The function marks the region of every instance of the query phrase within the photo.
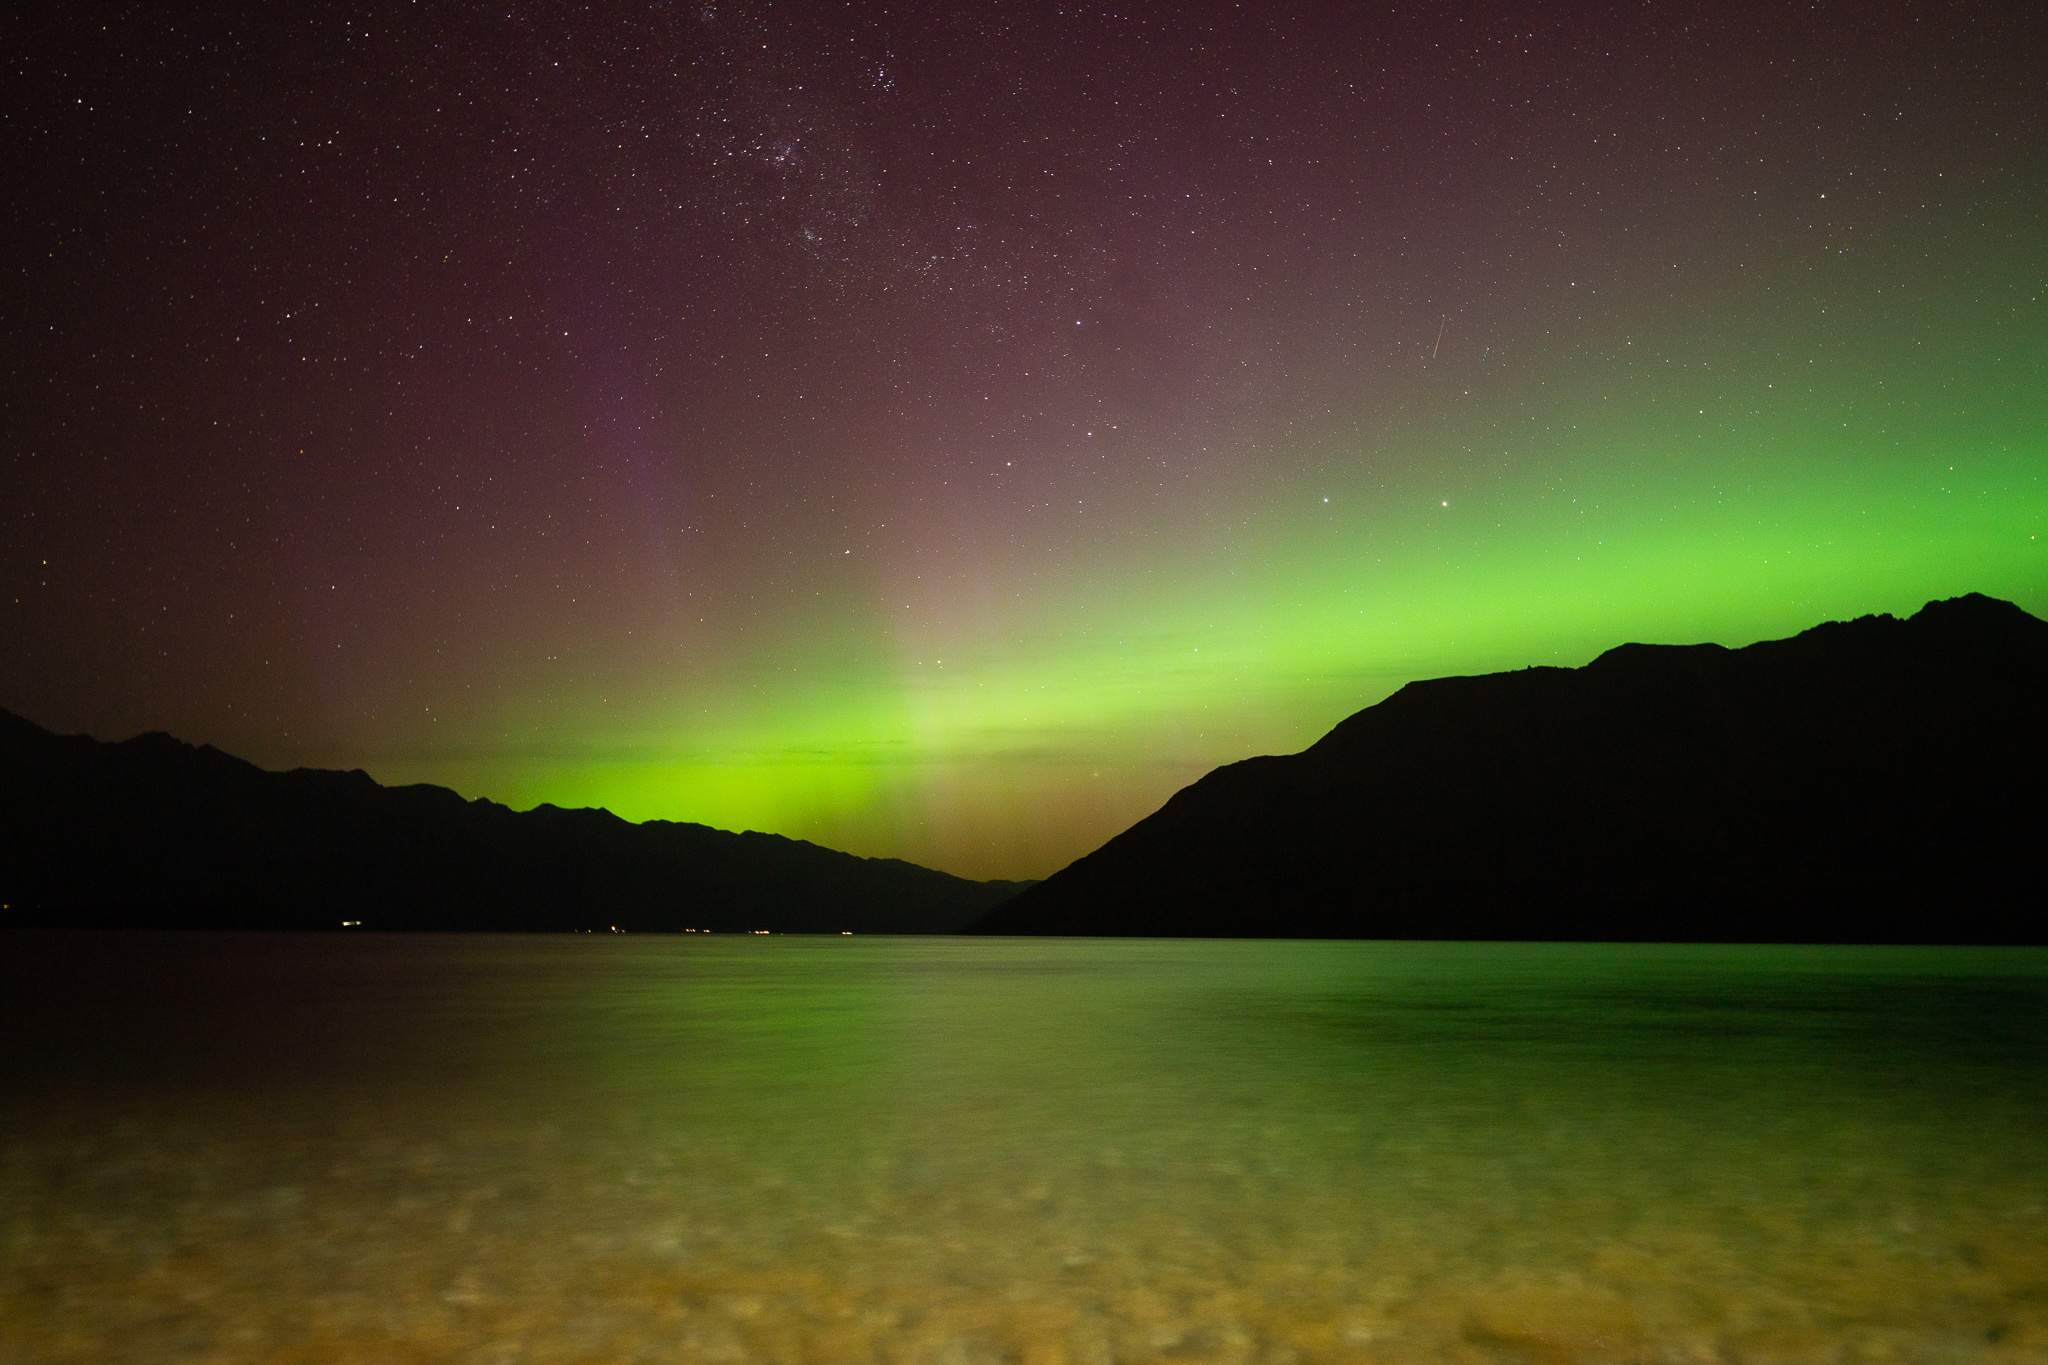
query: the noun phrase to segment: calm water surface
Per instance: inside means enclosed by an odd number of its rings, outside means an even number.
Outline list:
[[[2048,1362],[2048,954],[2032,951],[884,939],[139,936],[0,938],[0,1360],[11,1362],[1073,1362]]]

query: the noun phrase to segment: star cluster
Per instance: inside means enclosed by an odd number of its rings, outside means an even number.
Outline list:
[[[2012,7],[1635,5],[406,5],[54,8],[11,28],[1,100],[12,282],[0,300],[6,394],[0,484],[0,703],[51,726],[114,737],[157,727],[268,763],[342,765],[493,797],[773,830],[979,876],[1045,876],[1218,762],[1297,747],[1413,676],[1584,659],[1621,639],[1744,641],[1975,589],[2048,611],[2043,204],[2048,168],[2040,25]]]

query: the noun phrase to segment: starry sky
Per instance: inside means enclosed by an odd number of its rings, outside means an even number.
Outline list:
[[[1622,640],[1743,642],[1976,590],[2048,615],[2048,59],[2039,17],[1997,4],[763,4],[446,5],[49,6],[6,23],[0,117],[7,241],[0,350],[0,704],[54,729],[114,739],[157,728],[273,766],[348,766],[526,806],[545,801],[785,834],[979,877],[1047,876],[1220,762],[1296,749],[1411,678],[1585,660]]]

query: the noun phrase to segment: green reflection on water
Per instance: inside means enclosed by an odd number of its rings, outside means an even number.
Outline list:
[[[2048,1349],[2048,953],[2013,950],[726,938],[93,938],[20,940],[8,989],[0,1342],[22,1359],[467,1359],[517,1341],[516,1359],[2039,1359]]]

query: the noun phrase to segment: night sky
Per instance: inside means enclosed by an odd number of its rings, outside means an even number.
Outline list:
[[[1208,6],[719,4],[50,7],[6,21],[0,108],[8,249],[0,305],[0,704],[51,728],[115,739],[157,728],[273,766],[345,766],[528,806],[542,801],[769,831],[978,876],[1046,876],[1219,762],[1296,749],[1411,678],[1587,659],[1622,640],[1743,642],[1976,590],[2048,615],[2048,27],[2023,4]]]

